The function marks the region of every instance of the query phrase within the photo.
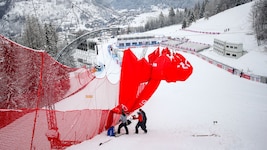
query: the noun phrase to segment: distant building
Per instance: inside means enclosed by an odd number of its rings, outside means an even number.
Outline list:
[[[89,68],[95,65],[96,65],[96,57],[98,54],[98,50],[97,43],[93,41],[88,39],[89,40],[86,40],[79,45],[78,46],[75,50],[74,57],[75,60],[77,60],[76,62],[76,66],[82,67],[83,66],[87,66],[85,67]]]
[[[220,55],[232,58],[239,58],[245,54],[246,53],[243,49],[243,44],[241,43],[232,43],[224,41],[218,40],[219,39],[214,39],[214,41],[213,50]]]
[[[189,41],[189,39],[182,37],[184,38],[175,37],[177,38],[168,38],[168,40],[161,42],[161,45],[163,45],[173,48],[180,50],[185,50],[189,51],[200,52],[211,47],[209,46],[211,45],[197,42]]]
[[[159,45],[159,44],[163,39],[163,38],[158,36],[147,34],[130,34],[128,35],[121,35],[117,37],[117,42],[116,46],[120,49],[135,47],[139,47],[150,46]]]

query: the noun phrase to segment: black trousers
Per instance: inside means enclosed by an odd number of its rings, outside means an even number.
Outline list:
[[[142,130],[146,133],[147,133],[147,130],[144,124],[144,122],[138,122],[135,128],[135,133],[139,134],[138,133],[138,129],[140,126]]]
[[[143,120],[144,126],[146,129],[146,124],[147,120],[145,119]]]
[[[118,128],[118,132],[116,133],[120,134],[120,131],[122,127],[124,127],[126,131],[126,134],[128,134],[128,128],[126,123],[121,123]]]

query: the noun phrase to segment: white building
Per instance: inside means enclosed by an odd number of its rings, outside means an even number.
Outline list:
[[[137,47],[152,46],[159,45],[159,44],[163,39],[164,37],[157,36],[148,34],[130,34],[126,35],[119,35],[117,38],[117,42],[116,46],[120,49],[130,48],[133,47]]]
[[[214,39],[214,41],[213,50],[217,53],[224,56],[232,58],[238,58],[242,56],[246,53],[243,49],[243,44],[241,43],[232,43],[224,41],[218,40],[219,39]]]
[[[75,49],[74,58],[76,61],[76,66],[82,67],[83,66],[87,66],[85,67],[90,68],[95,65],[96,65],[97,62],[96,57],[98,54],[98,50],[97,43],[93,41],[88,39],[82,43]]]

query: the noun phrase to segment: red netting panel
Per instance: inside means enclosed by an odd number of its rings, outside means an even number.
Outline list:
[[[105,130],[105,124],[108,116],[109,110],[80,110],[78,111],[70,111],[66,112],[56,111],[57,121],[58,125],[59,137],[61,143],[63,147],[67,144],[78,143],[91,138]],[[0,149],[31,149],[31,141],[33,129],[33,121],[36,113],[32,112],[28,113],[10,124],[0,129],[1,136],[0,137]],[[46,135],[48,127],[47,122],[46,114],[46,110],[38,110],[38,115],[36,123],[35,131],[33,140],[32,149],[51,149],[50,143]],[[114,123],[118,121],[120,115],[115,115],[113,121]]]
[[[0,126],[0,149],[51,149],[51,145],[55,146],[59,149],[70,145],[78,143],[91,138],[105,130],[107,119],[109,116],[109,108],[112,108],[118,104],[118,84],[111,84],[106,77],[102,79],[96,79],[94,75],[87,68],[70,68],[61,64],[56,61],[45,52],[31,49],[20,45],[0,35],[0,77],[1,81],[0,88],[0,117],[1,121]],[[68,109],[64,111],[57,111],[54,113],[53,107],[49,107],[49,110],[41,109],[53,104],[68,100],[73,102],[69,104],[87,102],[90,107],[77,110],[73,109]],[[50,125],[55,125],[58,129],[59,136],[58,141],[52,142],[47,139],[48,129],[52,129]],[[120,115],[114,114],[112,121],[112,125],[116,124]],[[55,123],[52,119],[56,119]]]
[[[119,83],[111,83],[106,76],[102,78],[95,78],[87,85],[77,92],[73,94],[61,101],[55,104],[55,109],[57,110],[64,111],[73,110],[94,109],[109,110],[115,107],[118,103],[119,87]]]
[[[0,145],[0,149],[30,149],[30,145],[32,134],[33,124],[33,120],[35,116],[34,113],[29,113],[25,115],[6,126],[0,129],[1,136],[0,137],[0,141],[1,141]],[[46,142],[45,140],[44,143]]]
[[[1,128],[7,125],[15,120],[28,113],[34,111],[31,109],[27,109],[17,110],[1,109],[0,110],[0,121],[1,119],[0,128]]]
[[[192,72],[192,68],[190,64],[184,60],[182,56],[177,56],[182,63],[182,68],[177,68],[177,62],[173,63],[178,71],[189,70],[182,73],[185,75],[181,79],[175,76],[169,75],[173,69],[167,69],[166,65],[171,67],[172,62],[167,56],[167,50],[164,58],[155,52],[155,58],[151,75],[151,65],[144,60],[139,61],[129,50],[125,50],[124,61],[122,65],[122,70],[127,67],[126,71],[122,71],[120,85],[116,84],[111,84],[106,77],[101,79],[96,79],[94,75],[86,68],[70,68],[61,64],[56,61],[45,52],[27,48],[0,36],[0,107],[1,111],[0,114],[1,120],[0,127],[0,149],[49,149],[53,148],[60,149],[89,139],[100,133],[108,127],[117,123],[120,114],[114,114],[110,109],[116,106],[125,107],[127,111],[133,111],[144,104],[154,92],[162,79],[170,81],[183,80],[187,79]],[[59,102],[64,111],[55,111],[54,103]],[[143,68],[142,73],[140,75],[140,68]],[[39,110],[41,108],[48,108],[47,110],[43,109]],[[158,80],[149,80],[150,78]],[[78,109],[76,104],[80,105]],[[21,108],[28,108],[24,110]]]
[[[104,130],[105,124],[107,118],[108,112],[108,110],[84,110],[80,111],[70,111],[62,113],[58,112],[57,113],[57,121],[59,129],[60,137],[61,141],[82,141],[90,139]]]
[[[12,42],[1,36],[0,37],[0,76],[1,80],[0,87],[0,108],[5,109],[9,109],[30,108],[28,107],[34,108],[36,105],[36,100],[37,96],[31,96],[33,95],[37,95],[39,80],[41,64],[41,51],[35,51]]]
[[[87,92],[85,97],[87,97],[87,101],[89,101],[89,109],[99,109],[110,110],[120,103],[118,102],[119,92],[119,83],[111,83],[106,76],[103,78],[95,78],[91,83],[90,81],[90,86],[91,87],[87,88]],[[89,95],[89,99],[88,97]]]
[[[75,68],[70,68],[61,64],[56,61],[45,52],[41,51],[34,50],[20,45],[14,42],[9,40],[2,36],[0,36],[0,76],[1,80],[0,89],[0,108],[5,109],[14,109],[43,107],[49,103],[54,103],[61,100],[68,92],[70,95],[70,84],[71,78],[70,74],[78,69]],[[87,83],[80,82],[83,86]],[[71,92],[77,91],[78,87],[74,87],[77,88]]]
[[[90,82],[95,76],[88,70],[84,68],[76,69],[78,68],[70,68],[61,64],[56,61],[45,52],[31,49],[20,45],[0,35],[0,97],[0,109],[17,109],[42,108],[48,104],[52,104],[58,102],[64,98],[69,96],[78,91]],[[2,127],[9,122],[5,121],[0,123],[0,127]],[[8,118],[8,115],[5,115],[5,112],[1,112],[1,117],[7,116],[5,117]],[[11,121],[12,119],[6,119]]]
[[[66,82],[71,85],[68,89],[68,90],[63,97],[64,98],[70,97],[69,96],[74,94],[79,91],[92,81],[94,79],[94,75],[88,69],[84,68],[79,68],[79,69],[75,71],[70,73],[69,75],[69,79],[68,79],[63,82]]]

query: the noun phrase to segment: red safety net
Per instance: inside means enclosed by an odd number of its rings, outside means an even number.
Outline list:
[[[0,35],[0,114],[0,149],[62,149],[73,144],[76,144],[89,139],[100,133],[106,129],[106,122],[109,115],[110,109],[118,105],[118,83],[114,84],[109,82],[106,77],[100,79],[96,79],[94,74],[89,69],[83,68],[70,68],[61,64],[56,61],[45,52],[31,49],[20,45]],[[83,102],[84,100],[88,104],[76,110],[76,107],[69,107],[74,104]],[[113,126],[118,120],[120,115],[115,115],[111,121]],[[64,104],[70,105],[65,107],[70,109],[61,110],[60,106],[64,107]],[[67,104],[68,100],[74,102]],[[57,103],[59,104],[57,111]],[[104,105],[95,102],[100,102]]]
[[[35,112],[29,112],[25,114],[8,125],[0,129],[1,136],[0,137],[0,149],[38,149],[63,149],[68,146],[79,143],[83,141],[88,140],[105,130],[105,124],[108,116],[109,110],[92,110],[86,109],[86,110],[60,111],[55,111],[57,121],[58,131],[59,137],[53,140],[49,141],[47,136],[51,137],[56,134],[52,130],[48,130],[48,125],[47,121],[46,110],[40,108],[37,112],[36,124],[34,125]],[[113,122],[117,122],[118,118],[114,117],[115,118]],[[1,120],[6,119],[1,116]],[[11,113],[11,111],[6,111],[7,113]],[[13,114],[17,114],[14,111]],[[24,111],[22,110],[16,110],[19,111]],[[33,133],[33,128],[34,130],[34,136]]]

